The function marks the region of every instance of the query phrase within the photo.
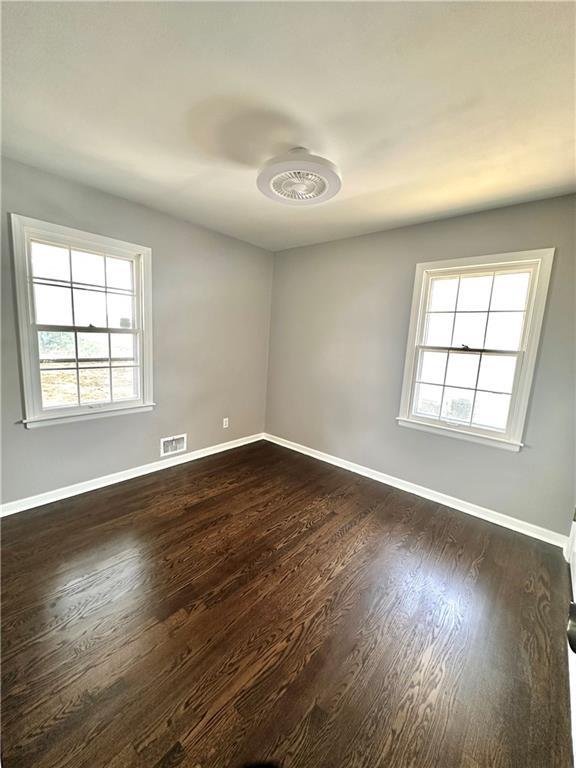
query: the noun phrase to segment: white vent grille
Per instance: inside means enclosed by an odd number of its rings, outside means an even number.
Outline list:
[[[163,456],[178,453],[186,450],[187,446],[187,434],[183,434],[179,435],[161,438],[160,445],[160,455]]]
[[[327,185],[324,179],[317,174],[309,172],[297,171],[288,171],[277,175],[272,179],[271,184],[272,188],[279,196],[294,200],[311,200],[318,197],[324,193]]]
[[[341,180],[338,170],[334,164],[325,158],[310,154],[306,149],[299,147],[282,155],[271,158],[260,170],[257,177],[257,186],[264,195],[275,201],[290,205],[306,206],[324,202],[336,195],[341,187]]]

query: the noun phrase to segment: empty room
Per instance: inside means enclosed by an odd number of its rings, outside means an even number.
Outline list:
[[[2,2],[1,768],[573,768],[576,721],[576,204],[576,4],[571,2],[138,2],[25,2]]]

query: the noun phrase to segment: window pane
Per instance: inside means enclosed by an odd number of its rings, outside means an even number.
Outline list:
[[[63,359],[75,360],[75,353],[74,334],[71,332],[38,331],[38,336],[39,356],[41,360],[46,359],[54,360]]]
[[[431,385],[427,384],[416,384],[413,412],[418,415],[430,417],[438,417],[440,409],[442,394],[442,386]]]
[[[485,345],[487,349],[519,350],[524,316],[524,312],[497,312],[489,314],[488,326]]]
[[[129,328],[133,327],[133,301],[131,296],[120,294],[111,294],[107,294],[108,302],[108,323],[110,327]]]
[[[85,326],[106,327],[106,294],[103,292],[78,289],[74,289],[74,307],[75,325],[80,326]]]
[[[474,410],[473,424],[478,426],[498,429],[504,431],[506,427],[511,396],[510,395],[485,392],[477,392]]]
[[[109,359],[108,338],[108,334],[104,333],[77,333],[78,343],[78,356],[80,359],[85,358],[91,358],[99,360],[107,365]]]
[[[450,346],[454,319],[453,313],[439,314],[429,313],[426,317],[426,322],[424,334],[424,344],[432,346]]]
[[[110,287],[128,290],[132,290],[133,285],[132,274],[132,261],[128,260],[111,257],[106,257],[107,285]]]
[[[136,358],[136,338],[134,334],[118,333],[110,333],[111,341],[111,354],[113,359],[117,359],[120,358],[132,360]]]
[[[126,368],[118,367],[112,369],[112,377],[113,397],[114,401],[126,399],[134,399],[139,397],[139,368],[135,367],[131,368]]]
[[[495,278],[491,303],[490,310],[525,310],[530,280],[530,273],[497,274]]]
[[[480,310],[487,311],[489,306],[492,283],[493,279],[493,275],[484,275],[486,276],[461,277],[458,298],[457,311],[476,311]]]
[[[426,351],[422,351],[420,355],[420,365],[418,375],[418,381],[443,384],[446,366],[447,356],[447,352]]]
[[[71,293],[70,289],[56,286],[35,284],[34,287],[36,321],[38,324],[57,325],[72,325],[72,316]]]
[[[68,249],[36,242],[31,242],[32,272],[33,276],[56,280],[69,281],[70,277],[69,255]]]
[[[459,277],[452,277],[450,278],[432,278],[430,282],[430,294],[428,311],[454,311],[458,289]]]
[[[74,282],[78,282],[104,286],[105,282],[104,267],[104,257],[100,255],[87,252],[76,251],[72,251],[71,255],[72,259],[72,273]]]
[[[77,379],[77,374],[76,370],[70,371],[46,371],[44,370],[40,372],[41,380],[42,403],[45,408],[52,407],[78,405]]]
[[[80,379],[80,396],[81,404],[100,402],[110,402],[110,386],[109,369],[99,369],[93,368],[91,369],[80,369],[79,373]]]
[[[469,390],[446,387],[444,391],[441,414],[443,419],[465,423],[469,423],[471,417],[474,392]]]
[[[487,313],[457,313],[456,316],[452,346],[457,347],[464,345],[473,348],[482,348],[484,345],[484,339],[487,317]]]
[[[469,387],[474,388],[476,385],[480,355],[463,353],[453,353],[451,352],[449,356],[446,378],[446,384],[451,386],[462,387]]]
[[[497,392],[502,392],[511,393],[513,385],[516,363],[516,357],[512,356],[498,355],[490,355],[484,354],[482,358],[478,383],[478,389],[489,390]]]

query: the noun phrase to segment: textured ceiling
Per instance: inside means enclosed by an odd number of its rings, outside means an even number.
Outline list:
[[[278,250],[575,190],[574,132],[574,3],[272,3],[80,3],[3,3],[3,122],[5,155],[186,218],[202,225],[274,250]],[[256,168],[270,156],[296,144],[332,158],[342,168],[343,184],[341,195],[326,204],[304,209],[286,208],[263,197],[255,186]]]

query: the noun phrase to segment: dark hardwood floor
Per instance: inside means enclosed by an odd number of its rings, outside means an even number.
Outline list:
[[[569,587],[566,565],[559,549],[267,443],[258,443],[3,519],[3,536],[3,754],[3,768],[239,767],[257,761],[272,761],[285,768],[565,768],[571,765],[566,650],[564,630]]]

